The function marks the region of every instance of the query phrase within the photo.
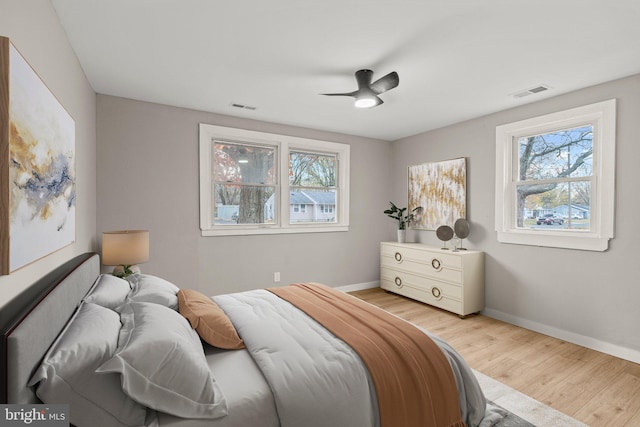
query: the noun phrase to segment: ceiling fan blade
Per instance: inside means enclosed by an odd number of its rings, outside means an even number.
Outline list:
[[[346,93],[324,93],[320,95],[331,96],[350,96],[354,97],[356,96],[358,92],[356,91],[352,92]]]
[[[397,72],[392,72],[371,83],[370,87],[376,94],[380,94],[385,92],[398,86],[399,84],[399,77]]]
[[[364,88],[369,88],[373,77],[373,71],[368,69],[361,69],[355,73],[355,76],[359,90],[366,89]]]

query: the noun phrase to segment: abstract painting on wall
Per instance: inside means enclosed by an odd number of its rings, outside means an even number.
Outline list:
[[[0,36],[0,274],[7,274],[68,245],[75,241],[75,123],[69,114],[13,45],[8,38]]]
[[[430,230],[434,230],[443,225],[453,227],[456,220],[462,218],[466,218],[466,158],[460,158],[445,161],[423,164],[409,167],[408,172],[408,207],[410,211],[418,207],[422,208],[416,212],[413,228]]]

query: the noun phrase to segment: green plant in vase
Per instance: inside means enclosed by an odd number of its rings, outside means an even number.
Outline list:
[[[389,202],[390,204],[390,208],[385,210],[384,214],[397,221],[398,221],[398,240],[400,243],[404,243],[404,234],[406,229],[415,218],[415,212],[420,210],[422,207],[416,207],[406,214],[407,207],[402,208],[398,208],[393,202]]]

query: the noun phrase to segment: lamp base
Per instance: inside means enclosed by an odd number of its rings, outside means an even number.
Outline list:
[[[138,265],[118,265],[120,266],[115,266],[111,274],[117,277],[124,278],[137,273],[140,273],[141,271]]]

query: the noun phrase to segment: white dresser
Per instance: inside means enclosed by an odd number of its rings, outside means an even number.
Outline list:
[[[455,252],[417,243],[381,242],[381,288],[453,312],[462,317],[481,311],[484,307],[484,252],[467,250]]]

